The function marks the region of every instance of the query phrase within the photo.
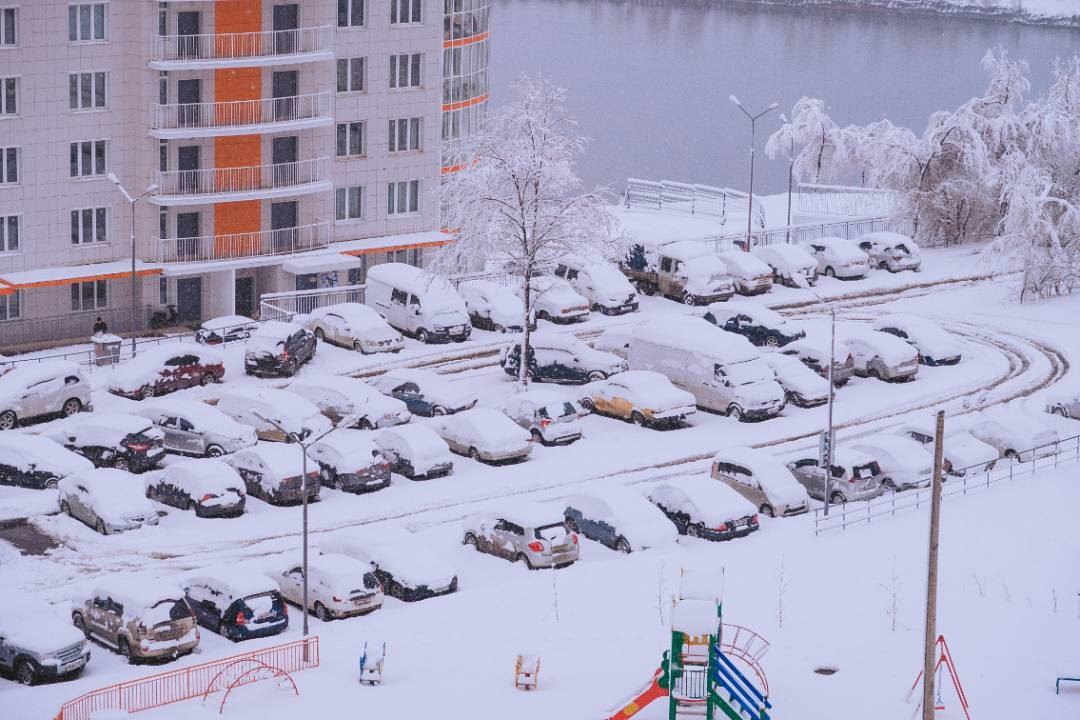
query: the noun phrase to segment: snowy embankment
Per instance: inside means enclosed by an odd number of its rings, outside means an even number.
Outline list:
[[[1055,25],[1070,27],[1080,27],[1080,11],[1075,0],[721,0],[722,4],[760,5],[790,7],[820,7],[850,10],[875,10],[925,14],[938,14],[956,17],[1001,20],[1028,24]]]

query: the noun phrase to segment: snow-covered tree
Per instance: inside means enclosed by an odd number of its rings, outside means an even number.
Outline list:
[[[454,238],[435,258],[431,269],[446,276],[493,266],[520,280],[523,289],[525,318],[520,367],[520,381],[526,385],[530,338],[530,324],[535,298],[529,280],[564,255],[580,254],[611,255],[616,246],[615,221],[606,208],[608,198],[601,190],[585,191],[575,171],[576,159],[585,151],[587,139],[576,134],[575,122],[565,113],[565,90],[545,79],[524,77],[514,85],[516,100],[490,113],[481,129],[462,143],[462,157],[469,159],[459,171],[445,175],[443,189],[445,221]]]
[[[796,177],[816,183],[824,181],[837,174],[841,170],[838,166],[846,155],[843,132],[829,116],[824,101],[803,96],[794,106],[789,122],[783,124],[780,129],[771,135],[765,146],[765,152],[771,158],[786,154],[793,143],[802,149],[795,159],[793,170]]]

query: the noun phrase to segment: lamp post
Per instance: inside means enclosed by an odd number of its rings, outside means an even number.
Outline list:
[[[825,473],[824,490],[824,514],[828,517],[830,505],[830,487],[831,471],[834,448],[833,412],[835,387],[834,383],[835,351],[835,326],[836,318],[835,309],[832,304],[825,302],[815,291],[805,288],[821,303],[827,307],[831,317],[830,344],[830,350],[828,376],[829,393],[828,397],[826,434],[824,443],[825,451],[823,460]]]
[[[131,345],[133,358],[136,353],[136,325],[137,305],[136,286],[137,282],[136,273],[135,207],[138,201],[156,191],[159,186],[152,184],[138,196],[134,197],[126,190],[114,173],[110,172],[106,178],[115,185],[129,203],[131,211],[131,227],[130,231],[131,259],[130,289],[131,297],[131,326],[132,330]]]
[[[786,242],[790,244],[791,221],[792,201],[793,179],[794,145],[794,136],[789,132],[790,147],[789,150],[789,164],[787,198]],[[783,125],[790,125],[790,122],[784,113],[780,113],[779,119]]]
[[[749,252],[751,239],[752,228],[751,227],[753,202],[753,189],[755,158],[756,130],[756,120],[779,107],[778,103],[773,103],[763,110],[756,114],[749,113],[734,95],[730,95],[729,100],[741,110],[751,121],[750,175],[748,202],[747,234],[745,251]]]

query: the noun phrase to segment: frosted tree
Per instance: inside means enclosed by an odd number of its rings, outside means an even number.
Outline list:
[[[564,254],[611,255],[617,243],[614,220],[605,207],[609,199],[601,190],[585,191],[575,171],[576,160],[586,149],[587,139],[576,134],[576,124],[565,112],[565,90],[542,78],[523,77],[514,85],[515,101],[490,113],[481,129],[462,144],[462,156],[469,159],[461,169],[444,177],[445,223],[454,237],[432,264],[433,271],[449,275],[493,266],[520,280],[524,297],[524,329],[519,379],[526,385],[531,325],[535,297],[529,280]]]
[[[793,143],[802,150],[795,156],[793,169],[795,176],[801,180],[819,183],[838,175],[846,155],[845,134],[829,116],[824,101],[803,96],[794,106],[789,121],[769,137],[765,147],[766,154],[771,158],[786,154]]]

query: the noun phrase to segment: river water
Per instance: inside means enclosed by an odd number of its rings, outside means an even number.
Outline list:
[[[862,124],[883,118],[922,131],[931,112],[953,108],[984,90],[986,80],[979,61],[987,49],[1000,45],[1030,63],[1033,93],[1046,89],[1053,59],[1080,52],[1080,31],[979,20],[819,8],[775,8],[673,1],[643,2],[604,0],[496,0],[493,10],[491,64],[492,102],[496,105],[510,97],[512,83],[521,73],[542,73],[569,89],[568,108],[592,143],[578,170],[587,185],[602,184],[619,193],[627,176],[715,184],[745,189],[748,183],[750,123],[727,98],[733,93],[752,112],[777,101],[786,112],[803,95],[824,99],[838,124]],[[787,158],[768,159],[763,150],[765,138],[780,124],[775,112],[758,121],[756,191],[777,192],[786,188]]]

